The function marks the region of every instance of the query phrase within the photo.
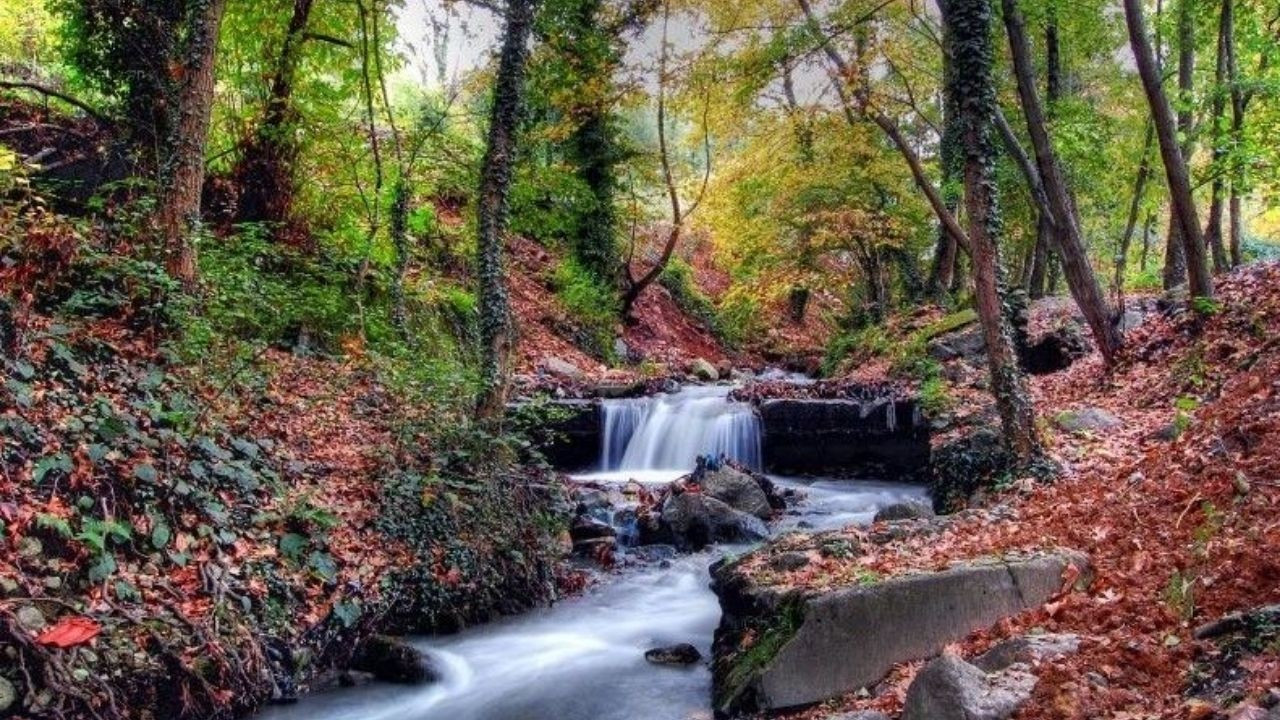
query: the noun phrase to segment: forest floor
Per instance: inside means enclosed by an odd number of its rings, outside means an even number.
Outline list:
[[[862,542],[867,551],[842,560],[812,553],[809,566],[767,581],[780,586],[812,589],[838,585],[867,572],[882,576],[911,571],[941,569],[958,560],[1022,550],[1065,547],[1088,553],[1096,577],[1087,591],[1066,591],[1052,602],[1002,622],[948,649],[968,657],[1005,638],[1033,631],[1078,634],[1082,640],[1079,654],[1043,666],[1032,700],[1019,718],[1261,718],[1254,701],[1280,685],[1280,637],[1275,626],[1254,627],[1250,637],[1198,638],[1195,629],[1227,614],[1280,603],[1280,264],[1249,266],[1221,279],[1217,312],[1207,317],[1153,315],[1129,334],[1125,360],[1109,371],[1095,352],[1062,372],[1031,379],[1031,386],[1052,456],[1061,468],[1057,479],[1047,484],[1028,478],[1012,479],[975,504],[1007,508],[998,517],[954,522],[939,535],[919,536],[886,545]],[[919,663],[901,666],[868,697],[849,697],[792,717],[822,718],[837,710],[864,708],[898,711]],[[1110,414],[1105,426],[1068,432],[1064,419],[1093,408]],[[985,413],[988,403],[970,394],[962,411]],[[869,530],[852,528],[842,532],[861,537]],[[764,569],[764,555],[750,560]]]

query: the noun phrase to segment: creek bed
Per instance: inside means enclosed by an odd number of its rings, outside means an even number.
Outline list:
[[[423,638],[414,641],[437,665],[443,680],[430,686],[408,687],[380,684],[313,695],[294,705],[273,708],[259,715],[259,720],[639,720],[680,720],[710,717],[710,673],[704,663],[682,668],[650,665],[642,656],[646,649],[688,641],[709,658],[712,636],[721,615],[717,600],[709,588],[708,566],[724,554],[746,551],[747,547],[719,546],[704,552],[677,557],[664,566],[653,565],[612,575],[583,595],[538,611],[473,628],[451,636]],[[804,489],[807,498],[775,525],[774,534],[793,530],[816,531],[870,521],[877,509],[893,502],[926,497],[923,487],[864,481],[805,480],[773,477],[780,486]],[[643,479],[651,482],[668,481],[679,473],[649,472]],[[611,479],[623,479],[637,473],[615,473]],[[609,480],[611,475],[593,475],[591,480]]]

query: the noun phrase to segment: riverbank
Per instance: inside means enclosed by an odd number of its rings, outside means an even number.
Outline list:
[[[1031,632],[1075,636],[1079,651],[1034,664],[1034,678],[1016,712],[1018,718],[1178,717],[1211,718],[1262,717],[1280,683],[1274,628],[1265,609],[1280,601],[1280,524],[1276,523],[1280,470],[1280,345],[1280,268],[1273,264],[1242,269],[1223,279],[1214,309],[1207,315],[1153,315],[1129,335],[1130,351],[1117,369],[1105,373],[1096,354],[1087,356],[1065,371],[1033,378],[1032,388],[1060,474],[1048,485],[1028,478],[998,477],[970,503],[997,512],[960,517],[937,530],[877,543],[853,528],[839,537],[856,552],[823,556],[812,548],[779,546],[750,558],[738,571],[780,592],[825,592],[863,581],[941,571],[958,562],[1064,546],[1086,554],[1095,579],[1086,592],[1068,592],[965,637],[947,651],[972,660],[999,643]],[[859,710],[901,714],[924,656],[898,663],[883,679],[785,717],[817,720]],[[790,552],[807,555],[802,571],[779,574],[770,557]],[[982,416],[981,405],[958,411]]]
[[[5,658],[0,675],[10,689],[0,716],[69,718],[231,718],[297,695],[349,664],[365,639],[379,632],[444,632],[541,605],[558,596],[556,577],[564,510],[559,479],[522,464],[515,444],[480,433],[428,434],[422,421],[445,410],[412,405],[373,364],[353,355],[341,360],[267,349],[215,382],[175,363],[158,339],[123,322],[57,320],[28,312],[9,316],[10,348],[2,414],[4,473],[0,478],[0,651]]]

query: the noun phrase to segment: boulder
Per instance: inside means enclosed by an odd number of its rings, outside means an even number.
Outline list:
[[[1045,661],[1049,661],[1075,654],[1079,650],[1080,640],[1078,636],[1071,634],[1041,634],[1021,636],[1009,639],[997,644],[972,661],[975,666],[986,672],[994,672],[1006,669],[1016,664],[1021,664],[1033,666]]]
[[[686,492],[669,496],[663,505],[661,516],[662,523],[669,529],[677,546],[697,550],[715,542],[749,542],[764,539],[768,533],[767,527],[759,518],[736,510],[720,501],[701,493]]]
[[[650,649],[644,653],[645,659],[652,664],[665,665],[692,665],[701,660],[702,656],[699,650],[691,644],[681,643],[675,645]]]
[[[551,356],[544,359],[541,364],[542,369],[548,373],[553,375],[572,380],[582,380],[585,375],[582,370],[573,364],[559,357]]]
[[[372,674],[381,681],[404,684],[419,684],[436,681],[439,677],[438,672],[429,665],[422,652],[402,639],[383,635],[374,635],[363,642],[352,659],[351,669]]]
[[[784,572],[793,571],[808,565],[810,561],[809,556],[802,552],[782,552],[769,559],[769,567],[775,571]]]
[[[901,720],[1003,720],[1010,717],[1029,699],[1038,678],[1019,667],[995,673],[987,673],[953,655],[945,654],[925,664],[908,688]]]
[[[614,527],[588,515],[582,514],[574,517],[570,525],[570,538],[576,543],[588,540],[595,540],[605,538],[612,538],[616,536],[616,531]]]
[[[862,582],[785,602],[778,599],[779,589],[753,586],[750,580],[734,570],[737,564],[724,564],[713,571],[713,585],[725,613],[716,634],[713,681],[716,712],[727,714],[771,711],[811,704],[876,684],[897,664],[934,656],[948,644],[1011,615],[1042,604],[1060,591],[1069,567],[1075,566],[1084,580],[1089,580],[1087,557],[1077,552],[1058,550],[1042,553],[973,560],[944,570]],[[749,627],[759,639],[752,648],[744,651],[741,642]]]
[[[934,518],[935,514],[932,508],[921,502],[906,501],[893,503],[882,508],[875,514],[873,522],[893,521]]]
[[[767,494],[754,477],[733,467],[725,465],[716,470],[706,472],[698,481],[705,494],[723,502],[736,510],[750,514],[765,520],[772,516],[772,508]]]
[[[704,358],[696,358],[689,364],[689,372],[695,377],[700,380],[711,382],[719,381],[719,372],[715,366]]]
[[[1105,409],[1094,407],[1087,407],[1079,409],[1062,412],[1055,419],[1055,424],[1063,430],[1074,433],[1087,432],[1098,432],[1116,428],[1122,425],[1122,421],[1113,414]]]

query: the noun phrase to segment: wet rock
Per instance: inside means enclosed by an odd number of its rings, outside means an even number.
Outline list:
[[[347,670],[339,674],[337,678],[337,683],[339,687],[346,688],[360,687],[371,683],[376,679],[373,674],[365,672],[351,670]]]
[[[552,356],[544,359],[541,364],[542,369],[548,373],[553,375],[572,380],[581,380],[585,377],[583,371],[571,363],[559,357]]]
[[[1113,414],[1105,409],[1094,407],[1086,407],[1076,410],[1064,411],[1057,416],[1054,421],[1057,426],[1066,431],[1075,433],[1084,432],[1098,432],[1116,428],[1122,425],[1122,421]]]
[[[928,506],[921,502],[905,501],[888,505],[878,511],[874,517],[874,522],[909,520],[916,519],[926,519],[935,517],[934,511]]]
[[[597,386],[596,393],[599,397],[612,399],[636,397],[643,395],[645,391],[645,382],[642,380],[634,381],[606,382]]]
[[[1003,720],[1012,716],[1030,697],[1037,680],[1035,676],[1021,669],[1011,669],[995,673],[985,673],[980,669],[953,655],[945,654],[931,661],[919,672],[908,689],[901,720]]]
[[[762,431],[762,452],[767,471],[781,474],[864,473],[887,480],[913,476],[927,465],[930,453],[928,424],[914,400],[797,399],[796,398],[763,400],[759,406]]]
[[[571,522],[569,531],[570,537],[576,545],[580,542],[607,538],[612,540],[616,535],[615,528],[589,515],[579,514]]]
[[[704,358],[696,358],[689,364],[689,372],[696,378],[703,381],[716,382],[719,378],[719,372],[715,366]]]
[[[671,532],[677,546],[697,550],[715,542],[748,542],[762,539],[768,535],[767,528],[759,518],[733,509],[725,503],[700,493],[686,492],[670,496],[663,505],[661,516],[662,522]]]
[[[1042,662],[1054,660],[1077,653],[1080,645],[1079,636],[1071,634],[1042,634],[1020,636],[1003,641],[973,660],[973,665],[987,672],[994,672],[1006,669],[1015,664],[1020,663],[1033,666]]]
[[[579,487],[574,490],[573,495],[578,504],[578,512],[586,512],[611,508],[614,504],[609,492],[605,490],[586,487]]]
[[[691,644],[682,643],[670,646],[651,649],[645,652],[644,657],[650,663],[661,665],[692,665],[701,660],[702,656],[699,650]]]
[[[6,713],[17,701],[17,691],[13,684],[8,680],[0,676],[0,713]]]
[[[351,664],[351,669],[369,673],[381,681],[404,684],[419,684],[436,681],[440,674],[430,666],[421,651],[399,638],[382,635],[376,635],[366,639],[357,652]]]
[[[651,563],[668,561],[676,557],[678,553],[677,549],[673,545],[665,544],[655,544],[651,545],[645,545],[628,550],[628,554],[641,562]]]
[[[736,510],[750,514],[765,520],[772,516],[772,507],[768,496],[755,478],[744,472],[726,465],[716,470],[707,472],[697,481],[705,494],[723,502]]]

